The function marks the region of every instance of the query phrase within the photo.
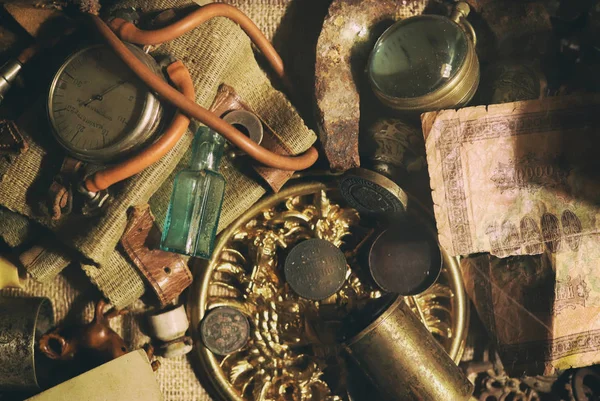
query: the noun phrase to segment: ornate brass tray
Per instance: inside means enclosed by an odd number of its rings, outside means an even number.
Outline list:
[[[221,234],[211,261],[195,268],[195,280],[187,299],[197,359],[197,373],[202,378],[207,377],[221,399],[235,401],[255,400],[328,401],[347,399],[344,364],[339,341],[343,317],[359,303],[381,296],[359,263],[359,250],[373,232],[372,221],[362,219],[355,210],[346,206],[333,183],[311,182],[296,184],[259,202]],[[281,264],[286,251],[299,241],[316,237],[328,240],[344,251],[349,262],[346,284],[336,295],[321,302],[305,300],[295,295],[284,282]],[[425,293],[405,299],[456,362],[460,360],[465,342],[468,322],[467,304],[457,260],[443,252],[443,270],[437,282]],[[225,357],[215,355],[202,344],[199,325],[206,312],[220,306],[234,307],[246,314],[251,324],[251,337],[245,349]],[[433,231],[431,217],[413,202],[412,213]]]

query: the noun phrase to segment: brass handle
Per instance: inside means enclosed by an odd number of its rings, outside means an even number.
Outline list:
[[[476,33],[472,25],[466,18],[462,18],[461,22],[460,23],[466,30],[468,35],[470,35],[474,47],[476,47],[477,43],[477,38]]]
[[[467,19],[470,12],[470,6],[465,2],[460,1],[455,4],[454,9],[450,17],[454,22],[462,26],[471,37],[472,42],[475,47],[477,43],[477,37],[475,31],[473,27]]]

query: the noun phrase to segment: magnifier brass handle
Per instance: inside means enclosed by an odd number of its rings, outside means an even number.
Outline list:
[[[463,18],[460,23],[467,31],[468,35],[470,35],[474,47],[476,47],[477,43],[477,38],[476,33],[471,23],[465,18]]]
[[[467,18],[470,12],[470,6],[465,2],[457,2],[454,7],[454,9],[450,17],[454,22],[462,26],[466,30],[468,35],[470,35],[473,45],[476,46],[477,42],[477,38],[476,33],[473,27]]]

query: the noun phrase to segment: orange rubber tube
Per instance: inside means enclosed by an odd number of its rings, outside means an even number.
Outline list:
[[[285,74],[283,61],[270,42],[253,22],[245,14],[235,7],[221,3],[213,3],[201,7],[178,21],[166,27],[160,29],[149,31],[140,30],[132,23],[120,18],[113,19],[108,26],[124,41],[142,45],[155,45],[173,40],[187,33],[207,21],[215,17],[225,17],[230,19],[240,26],[268,61],[278,77],[285,80]]]
[[[190,123],[190,119],[184,114],[177,112],[169,126],[158,140],[138,154],[123,162],[99,171],[94,174],[85,180],[85,186],[88,191],[95,192],[106,189],[114,184],[130,177],[142,171],[160,159],[171,150],[185,133]],[[167,71],[169,77],[174,84],[183,94],[188,99],[195,101],[195,92],[193,82],[188,70],[181,61],[176,61],[168,66]]]
[[[314,147],[309,148],[305,153],[297,156],[282,156],[258,145],[231,125],[203,107],[188,99],[157,76],[147,67],[133,55],[115,34],[99,17],[90,14],[93,23],[108,44],[122,61],[144,82],[157,93],[191,118],[196,119],[222,135],[234,145],[259,162],[267,166],[283,170],[294,171],[307,169],[315,163],[318,157],[318,153]]]

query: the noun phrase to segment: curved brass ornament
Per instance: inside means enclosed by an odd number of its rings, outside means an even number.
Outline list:
[[[345,369],[341,356],[340,337],[344,335],[341,321],[356,305],[381,296],[381,292],[371,284],[363,269],[356,264],[358,251],[374,233],[361,219],[357,211],[345,205],[332,179],[322,182],[310,182],[293,185],[259,202],[222,233],[210,261],[194,269],[195,278],[188,302],[196,355],[199,360],[200,376],[207,376],[222,399],[234,401],[257,400],[334,401],[346,399]],[[443,251],[443,271],[439,279],[429,290],[415,297],[407,297],[406,301],[457,363],[461,358],[466,338],[468,322],[468,309],[458,262]],[[337,294],[323,301],[312,301],[300,298],[291,291],[284,278],[282,265],[287,251],[298,242],[310,238],[321,238],[329,241],[343,250],[349,263],[346,282]],[[202,344],[198,326],[207,312],[221,306],[235,307],[249,318],[251,329],[250,340],[245,348],[225,357],[216,356]],[[415,216],[434,230],[431,218],[424,210],[414,209]]]
[[[480,74],[479,61],[475,50],[476,35],[472,26],[466,19],[470,10],[468,3],[458,1],[450,18],[434,15],[420,15],[396,22],[378,40],[369,58],[368,76],[372,89],[381,102],[394,110],[410,113],[417,113],[465,106],[473,97],[479,84]],[[461,51],[450,49],[442,49],[447,52],[448,61],[440,66],[440,70],[435,72],[431,71],[419,77],[412,75],[429,69],[423,61],[423,55],[417,52],[436,51],[427,41],[415,42],[422,44],[408,49],[402,43],[416,41],[414,33],[406,29],[412,25],[423,24],[419,31],[426,32],[430,29],[436,29],[445,35],[449,34],[448,38],[440,38],[440,42],[450,44],[452,33],[458,35],[457,44],[466,47]],[[398,89],[411,83],[419,82],[415,91]],[[406,71],[401,72],[402,66],[395,70],[388,65],[399,64],[404,61],[407,66]],[[439,79],[429,88],[425,80],[431,80],[432,75],[439,75]],[[457,65],[452,65],[459,57],[463,50],[465,55]],[[436,63],[440,57],[436,56],[427,63]],[[399,53],[395,56],[389,55],[395,51]],[[422,50],[430,45],[432,49]],[[428,32],[428,36],[436,34]],[[392,83],[390,76],[395,78]],[[408,73],[412,69],[414,73]]]

